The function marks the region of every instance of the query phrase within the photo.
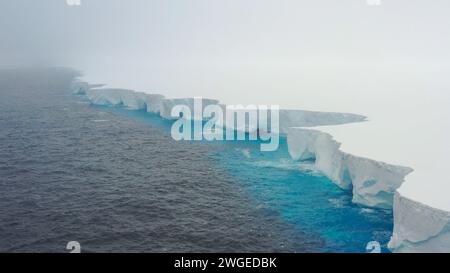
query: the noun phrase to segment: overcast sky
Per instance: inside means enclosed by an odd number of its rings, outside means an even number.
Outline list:
[[[385,95],[401,97],[410,92],[408,85],[417,86],[430,84],[447,77],[450,63],[450,0],[381,0],[381,6],[369,6],[366,0],[157,0],[83,0],[80,7],[68,6],[65,0],[0,0],[0,65],[23,65],[38,64],[71,66],[84,71],[89,80],[108,83],[113,86],[139,89],[143,91],[160,93],[174,97],[201,95],[229,102],[279,104],[283,107],[321,110],[371,112],[351,105],[347,100],[374,100]]]

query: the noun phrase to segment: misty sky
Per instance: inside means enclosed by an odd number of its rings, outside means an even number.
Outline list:
[[[171,97],[202,96],[220,99],[225,102],[279,104],[283,107],[319,110],[348,111],[370,114],[367,106],[358,107],[347,101],[381,103],[388,94],[398,101],[418,87],[436,83],[436,79],[445,78],[449,71],[450,57],[450,2],[446,0],[382,0],[381,6],[369,6],[365,0],[281,0],[83,0],[80,7],[69,7],[64,0],[0,0],[0,65],[33,65],[37,64],[70,66],[82,70],[90,81],[108,83],[112,86],[138,89],[143,91],[161,93]]]

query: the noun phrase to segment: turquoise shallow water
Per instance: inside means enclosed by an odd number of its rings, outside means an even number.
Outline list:
[[[325,240],[325,244],[321,251],[328,252],[365,252],[367,243],[371,241],[378,241],[383,246],[383,251],[387,251],[386,246],[391,234],[392,226],[392,211],[365,208],[351,203],[351,193],[340,189],[327,178],[314,170],[312,162],[304,162],[300,164],[291,160],[287,156],[286,146],[284,142],[279,152],[270,154],[262,153],[255,149],[231,149],[214,155],[223,159],[223,166],[238,179],[247,190],[248,194],[252,196],[258,205],[269,209],[280,215],[283,220],[302,230],[312,234],[317,233]]]
[[[323,240],[321,247],[312,251],[327,252],[366,252],[366,247],[369,242],[376,241],[380,243],[383,252],[389,252],[387,246],[393,226],[392,217],[392,211],[387,210],[368,208],[351,203],[352,196],[351,192],[341,189],[330,180],[314,169],[314,162],[294,162],[288,154],[286,138],[281,137],[280,146],[276,152],[260,152],[260,141],[224,141],[212,142],[202,141],[204,145],[208,145],[212,148],[208,156],[213,160],[217,168],[224,170],[235,179],[251,199],[255,207],[269,216],[276,216],[286,223],[293,232],[305,233]],[[116,112],[151,124],[158,127],[169,137],[172,122],[163,120],[156,115],[138,111],[131,111],[115,108]],[[221,145],[220,150],[213,147]]]

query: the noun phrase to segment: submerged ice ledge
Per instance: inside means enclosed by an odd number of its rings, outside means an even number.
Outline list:
[[[403,166],[393,165],[347,153],[340,149],[341,144],[334,139],[332,135],[318,128],[306,128],[309,127],[335,125],[366,121],[366,117],[354,114],[318,112],[297,110],[280,110],[280,134],[287,135],[289,152],[293,160],[314,160],[316,168],[322,172],[341,188],[352,191],[354,203],[371,207],[386,208],[393,208],[394,214],[394,231],[389,247],[396,252],[450,252],[450,212],[437,209],[430,207],[404,197],[397,191],[407,176],[413,169]],[[148,112],[158,114],[165,119],[174,119],[170,114],[173,105],[182,104],[193,107],[194,98],[168,99],[161,95],[137,92],[133,90],[105,88],[101,85],[92,85],[76,80],[72,85],[72,91],[77,94],[84,95],[94,104],[98,105],[117,106],[127,107],[131,110],[144,110]],[[219,104],[218,100],[204,99],[203,104],[204,108],[210,104]]]

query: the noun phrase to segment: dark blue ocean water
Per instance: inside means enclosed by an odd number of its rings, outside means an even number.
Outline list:
[[[328,179],[315,171],[311,163],[293,162],[289,157],[284,138],[278,151],[273,153],[260,153],[258,142],[174,142],[169,135],[171,123],[149,113],[116,108],[93,106],[82,97],[71,94],[67,87],[74,75],[71,71],[59,69],[33,70],[0,70],[0,252],[63,252],[68,241],[80,241],[84,252],[269,252],[365,252],[366,243],[376,240],[385,246],[392,230],[392,213],[388,211],[364,208],[351,203],[351,193],[341,190]]]

